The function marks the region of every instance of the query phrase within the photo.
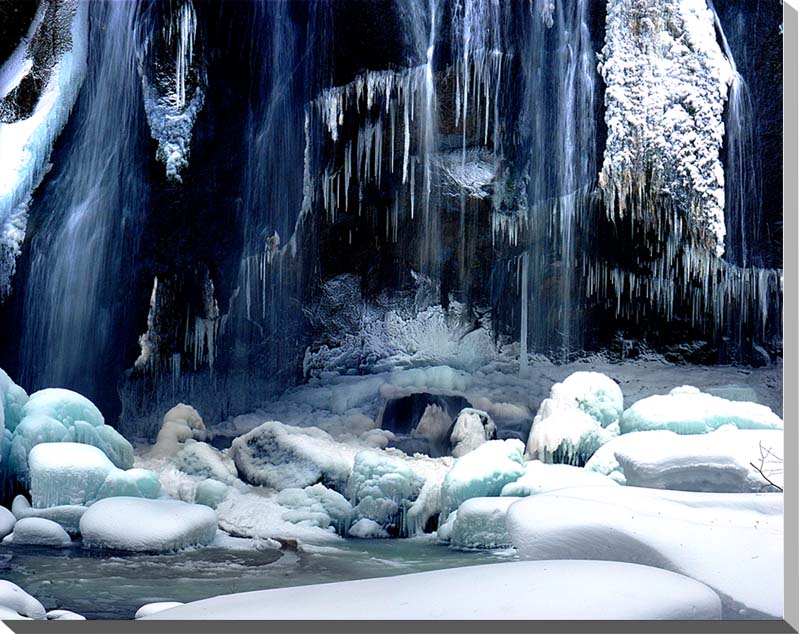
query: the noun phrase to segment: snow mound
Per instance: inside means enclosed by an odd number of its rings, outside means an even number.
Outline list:
[[[564,464],[548,464],[535,460],[525,464],[525,474],[519,479],[504,486],[501,493],[502,496],[525,497],[569,487],[582,486],[617,486],[616,482],[607,476],[578,467]]]
[[[64,529],[54,521],[36,517],[29,517],[17,521],[11,534],[3,539],[3,544],[30,545],[64,547],[72,545],[71,539]]]
[[[378,524],[390,534],[402,534],[404,526],[404,516],[407,509],[418,496],[425,480],[413,470],[409,463],[397,456],[393,456],[385,452],[366,450],[358,453],[355,458],[347,489],[349,497],[354,507],[354,517],[358,519],[365,518],[372,520]]]
[[[345,534],[350,524],[353,510],[348,500],[342,495],[318,483],[301,489],[297,488],[284,489],[277,495],[277,502],[290,510],[283,514],[283,519],[295,523],[303,523],[321,528],[333,527],[340,534]]]
[[[598,559],[641,564],[673,571],[695,579],[714,589],[722,599],[724,618],[783,618],[783,508],[781,495],[763,494],[722,494],[666,491],[629,487],[587,487],[567,489],[524,498],[509,509],[506,524],[517,552],[522,559]]]
[[[46,613],[46,620],[50,621],[77,620],[87,620],[84,616],[68,610],[51,610]]]
[[[447,473],[443,481],[441,492],[441,518],[445,520],[451,512],[456,510],[468,498],[499,496],[505,485],[518,479],[524,474],[524,445],[518,439],[488,441],[473,451],[458,459]]]
[[[219,450],[204,442],[199,442],[187,439],[183,447],[175,456],[173,463],[180,470],[190,475],[206,478],[212,478],[221,482],[232,483],[237,479],[237,471],[233,460]]]
[[[374,521],[367,518],[361,518],[351,525],[347,533],[349,537],[363,539],[384,538],[388,538],[389,534],[381,525]]]
[[[185,442],[190,439],[204,440],[206,429],[203,420],[197,410],[189,405],[179,403],[168,411],[164,416],[162,423],[154,444],[150,451],[149,456],[153,458],[174,456],[182,449]]]
[[[214,509],[224,500],[228,492],[229,486],[223,482],[209,478],[200,482],[197,486],[195,493],[194,503],[204,505]]]
[[[681,435],[670,431],[638,432],[622,435],[606,444],[586,465],[587,470],[609,475],[620,482],[633,486],[691,491],[724,492],[763,492],[777,490],[768,481],[783,487],[783,432],[775,430],[739,430],[730,424],[707,434]]]
[[[46,611],[40,602],[13,583],[6,580],[0,579],[0,606],[12,610],[20,615],[33,619],[41,620],[45,618]]]
[[[78,421],[83,421],[97,428],[104,424],[104,419],[98,408],[86,397],[76,392],[61,388],[48,388],[32,393],[23,407],[23,416],[41,415],[49,417],[58,421],[66,428],[70,428]]]
[[[0,539],[2,539],[13,531],[15,523],[17,520],[13,512],[4,507],[0,507]]]
[[[225,595],[190,603],[149,617],[155,619],[205,620],[210,619],[303,619],[309,614],[320,620],[414,620],[465,619],[497,620],[698,619],[718,619],[720,615],[719,597],[703,584],[677,574],[644,566],[613,562],[579,561],[549,561],[545,562],[514,562],[473,566],[387,577]]]
[[[618,421],[624,410],[623,401],[623,396],[620,386],[608,376],[598,372],[580,371],[573,373],[561,382],[556,384],[551,388],[550,397],[555,400],[571,403],[592,417],[604,427]]]
[[[459,549],[489,549],[510,547],[512,543],[505,525],[505,520],[508,508],[521,498],[509,497],[481,497],[468,499],[458,508],[450,538],[450,546]]]
[[[681,434],[699,434],[706,433],[725,425],[734,425],[740,429],[783,429],[783,422],[769,407],[756,403],[734,401],[682,387],[677,388],[667,395],[654,395],[638,401],[625,411],[619,422],[621,434],[639,431],[647,431],[665,429]]]
[[[30,490],[33,508],[42,508],[63,505],[85,505],[95,500],[108,475],[115,471],[115,467],[105,454],[96,447],[75,443],[54,442],[36,445],[30,452],[29,458],[30,470]]]
[[[23,495],[19,495],[14,498],[12,505],[12,511],[16,519],[18,520],[30,517],[38,517],[55,522],[61,526],[67,533],[73,537],[79,535],[79,523],[81,517],[88,507],[81,505],[61,505],[45,508],[32,508],[29,501]]]
[[[184,605],[184,603],[175,601],[166,601],[162,602],[155,602],[146,604],[140,607],[136,612],[133,619],[136,620],[151,616],[160,612],[173,608]]]
[[[344,491],[358,448],[336,442],[328,433],[315,427],[294,427],[275,421],[268,421],[246,434],[234,439],[229,452],[242,479],[252,484],[266,486],[278,490],[286,488],[301,488],[320,482],[329,488],[340,492]]]
[[[472,408],[464,408],[459,412],[450,437],[451,455],[457,459],[472,451],[487,441],[495,439],[497,431],[495,423],[485,411]]]
[[[526,451],[530,458],[549,463],[563,463],[579,466],[583,465],[600,447],[613,437],[614,426],[603,428],[597,420],[571,402],[548,398],[543,401],[534,419],[528,439]]]
[[[217,514],[207,506],[188,504],[182,501],[159,499],[155,500],[129,497],[115,497],[101,500],[91,506],[81,518],[80,527],[84,545],[91,547],[146,552],[169,552],[192,546],[203,546],[212,542],[217,532]]]

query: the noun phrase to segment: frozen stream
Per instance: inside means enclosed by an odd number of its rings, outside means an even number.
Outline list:
[[[0,555],[1,577],[19,585],[38,598],[47,609],[69,609],[92,619],[130,619],[142,604],[159,601],[193,601],[221,594],[402,574],[463,566],[517,560],[513,550],[463,552],[453,550],[426,537],[400,540],[343,540],[335,547],[307,546],[305,552],[210,547],[171,554],[155,555],[112,553],[88,550],[77,547],[62,549],[7,546]]]

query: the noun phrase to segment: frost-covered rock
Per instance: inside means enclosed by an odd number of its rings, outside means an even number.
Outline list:
[[[189,405],[180,403],[168,411],[164,416],[161,427],[149,455],[154,458],[175,456],[184,446],[185,442],[190,439],[201,440],[205,438],[206,429],[202,418],[197,410]]]
[[[110,472],[101,486],[97,494],[98,499],[110,497],[130,497],[157,498],[161,492],[161,484],[157,473],[148,469],[135,468],[127,470],[116,469]]]
[[[689,385],[673,389],[669,395],[655,395],[639,400],[626,410],[619,421],[620,430],[622,434],[638,431],[669,430],[681,434],[700,434],[709,432],[722,426],[731,424],[740,429],[783,429],[783,421],[768,407],[760,404],[729,400],[701,392]]]
[[[21,387],[15,384],[7,374],[0,367],[0,404],[3,410],[4,426],[6,430],[13,432],[23,417],[23,408],[29,397],[25,390]]]
[[[458,511],[456,510],[451,512],[444,522],[440,524],[436,532],[437,540],[441,543],[448,543],[451,539],[454,526],[457,517]]]
[[[531,427],[526,449],[527,454],[530,458],[549,463],[563,463],[575,465],[583,465],[597,449],[613,437],[613,427],[603,428],[597,420],[570,402],[548,398],[542,402]]]
[[[555,400],[572,403],[599,422],[604,428],[618,421],[624,410],[623,399],[623,394],[619,385],[606,375],[596,372],[579,371],[573,373],[561,382],[556,384],[551,388],[550,397]]]
[[[283,519],[298,524],[303,523],[321,528],[333,527],[340,534],[344,535],[349,527],[353,511],[351,504],[343,495],[318,483],[301,489],[297,488],[284,489],[277,495],[277,502],[291,510],[283,514]]]
[[[231,483],[237,479],[236,467],[232,459],[216,448],[204,442],[196,442],[188,439],[181,450],[175,456],[173,462],[176,467],[187,474],[207,478],[212,478],[227,483]]]
[[[72,545],[71,539],[65,530],[57,523],[47,519],[35,517],[28,517],[16,522],[13,532],[2,540],[4,544],[49,546],[56,547],[64,547]]]
[[[775,430],[740,430],[729,424],[708,434],[682,435],[667,430],[636,432],[619,436],[602,447],[585,466],[587,471],[606,474],[615,480],[633,486],[692,491],[723,492],[763,492],[776,490],[766,479],[781,487],[783,483],[783,432]],[[756,465],[763,471],[762,475],[751,465]]]
[[[385,538],[389,538],[389,534],[379,523],[367,518],[360,518],[350,526],[347,533],[349,537],[364,539]]]
[[[109,474],[116,470],[114,465],[103,452],[93,446],[76,443],[46,443],[37,445],[30,451],[29,457],[32,506],[36,508],[64,505],[85,505],[96,499],[99,491]]]
[[[482,497],[468,499],[459,506],[450,537],[450,547],[464,549],[489,549],[510,547],[512,543],[505,525],[505,518],[509,507],[521,498],[509,497]]]
[[[61,505],[44,508],[35,508],[31,507],[30,502],[23,495],[17,495],[12,502],[12,511],[17,520],[32,517],[37,517],[53,521],[60,525],[70,536],[75,536],[79,535],[79,525],[80,519],[88,507],[81,505]]]
[[[733,71],[717,40],[713,15],[705,0],[610,0],[607,4],[605,44],[601,54],[599,69],[605,83],[605,117],[608,133],[600,183],[607,195],[611,209],[618,203],[623,213],[640,213],[637,208],[625,209],[625,197],[648,186],[655,193],[668,195],[690,220],[702,243],[713,253],[721,255],[724,249],[724,171],[719,157],[724,135],[723,114]]]
[[[28,618],[40,620],[45,618],[46,611],[40,602],[17,585],[7,580],[0,579],[0,605]]]
[[[207,506],[186,503],[175,500],[115,497],[101,500],[92,505],[83,516],[80,522],[80,529],[84,545],[89,547],[148,552],[165,552],[177,550],[190,546],[204,546],[212,542],[217,532],[217,514]]]
[[[200,482],[197,486],[195,493],[194,503],[204,505],[214,509],[224,500],[228,492],[229,486],[223,482],[209,478]]]
[[[133,619],[136,620],[151,616],[158,613],[184,604],[183,602],[171,601],[164,601],[162,602],[155,602],[146,604],[140,607],[136,612]]]
[[[524,497],[575,486],[617,486],[617,482],[607,476],[583,468],[565,464],[549,464],[534,460],[526,463],[524,475],[517,480],[504,486],[501,492],[501,496]]]
[[[441,518],[446,521],[450,513],[458,508],[465,500],[476,497],[486,497],[499,496],[505,485],[518,479],[524,474],[524,445],[518,439],[489,441],[457,460],[445,476],[441,491]]]
[[[670,570],[704,583],[718,593],[722,600],[723,618],[783,618],[783,495],[769,495],[668,491],[630,487],[586,487],[565,489],[528,497],[511,506],[505,521],[519,558],[539,560],[568,559],[596,559],[635,563]]]
[[[460,458],[489,440],[496,439],[496,425],[488,414],[484,411],[472,408],[465,408],[458,414],[450,437],[451,455],[456,458]]]
[[[0,506],[0,540],[12,532],[17,519],[12,511]]]
[[[336,442],[328,433],[315,427],[294,427],[275,421],[268,421],[246,434],[235,439],[229,451],[241,478],[247,482],[280,490],[287,488],[302,488],[319,482],[330,488],[340,492],[344,491],[358,448]]]
[[[31,195],[38,186],[48,169],[50,155],[55,141],[66,123],[85,76],[88,45],[88,4],[74,0],[60,2],[41,2],[27,35],[0,69],[0,300],[10,292],[10,284],[27,230],[27,212]]]
[[[354,517],[371,519],[391,534],[400,534],[404,526],[404,516],[407,509],[417,497],[424,484],[424,478],[415,472],[409,463],[402,459],[384,452],[368,450],[356,454],[347,488],[349,497],[354,507]]]

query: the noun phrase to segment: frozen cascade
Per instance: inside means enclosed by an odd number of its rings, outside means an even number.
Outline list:
[[[75,110],[76,126],[71,139],[48,182],[41,200],[34,205],[31,212],[40,224],[30,246],[30,269],[24,294],[21,358],[23,382],[29,386],[66,386],[94,397],[102,374],[109,371],[106,349],[117,337],[123,303],[128,294],[138,236],[139,215],[145,211],[147,191],[141,171],[131,166],[141,150],[143,116],[133,26],[137,3],[95,3],[90,6],[90,40],[87,82]]]

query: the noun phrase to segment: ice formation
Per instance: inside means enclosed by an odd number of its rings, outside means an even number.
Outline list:
[[[617,206],[621,214],[642,213],[643,209],[625,208],[629,196],[647,188],[667,194],[688,217],[702,244],[719,257],[724,251],[724,173],[720,158],[724,129],[722,116],[733,72],[716,39],[714,17],[705,0],[610,0],[607,9],[605,45],[600,56],[600,71],[606,85],[605,100],[608,135],[600,183],[605,190],[611,211]]]
[[[65,530],[57,523],[47,519],[34,517],[20,519],[15,525],[13,532],[2,540],[4,544],[29,545],[61,547],[70,546],[72,542]]]
[[[44,619],[46,612],[41,603],[14,583],[6,580],[0,579],[0,606],[8,609],[22,616],[34,619]]]
[[[161,486],[158,474],[150,470],[138,468],[133,468],[128,470],[115,469],[108,474],[97,493],[97,499],[112,497],[129,497],[158,498],[161,492]]]
[[[131,551],[156,552],[168,552],[191,546],[203,546],[213,541],[217,531],[217,514],[207,506],[189,504],[181,501],[160,499],[156,500],[126,497],[113,497],[101,500],[92,505],[81,518],[80,529],[84,545],[91,548],[106,548]]]
[[[23,408],[29,397],[25,390],[14,383],[1,367],[0,369],[0,398],[2,398],[4,425],[6,430],[13,432],[23,417]]]
[[[182,448],[175,456],[172,461],[176,467],[187,474],[207,478],[212,478],[227,484],[237,479],[237,472],[236,467],[232,459],[224,453],[206,443],[187,439],[184,443]]]
[[[495,423],[486,412],[472,408],[465,408],[458,414],[450,437],[451,455],[456,458],[460,458],[489,440],[495,439],[497,431]]]
[[[205,425],[199,413],[190,405],[180,403],[168,411],[163,418],[162,424],[150,453],[150,457],[165,457],[174,456],[183,446],[186,440],[191,439],[203,440],[205,436]]]
[[[664,429],[683,434],[697,434],[706,433],[729,423],[740,429],[783,429],[783,421],[767,407],[760,404],[729,400],[701,392],[695,388],[685,386],[673,389],[669,395],[656,395],[637,401],[625,411],[619,422],[620,430],[623,434],[631,432]]]
[[[33,508],[28,500],[22,495],[17,495],[12,502],[12,512],[17,520],[32,517],[37,517],[54,521],[62,527],[69,535],[74,536],[79,535],[79,523],[81,517],[88,507],[81,505],[60,505],[43,508]]]
[[[344,535],[349,527],[353,514],[353,508],[349,501],[341,494],[318,483],[301,489],[297,488],[282,489],[275,500],[289,510],[282,514],[282,519],[294,523],[303,523],[325,529],[331,527],[339,534]]]
[[[390,538],[389,533],[378,523],[365,517],[362,517],[352,524],[348,530],[347,536],[360,539],[373,539]]]
[[[185,603],[174,601],[164,601],[160,602],[149,603],[142,606],[134,613],[134,620],[136,620],[151,616],[163,611],[183,605]]]
[[[199,483],[195,491],[194,503],[204,505],[214,509],[225,499],[229,489],[228,485],[218,480],[207,478]]]
[[[102,451],[93,446],[76,443],[51,442],[37,445],[31,449],[28,459],[30,467],[30,489],[33,508],[40,508],[63,505],[85,505],[96,498],[107,477],[115,470],[115,466]]]
[[[449,539],[451,547],[461,549],[491,549],[512,547],[512,542],[505,526],[505,520],[508,508],[520,498],[510,497],[480,497],[469,499],[462,503],[458,509]]]
[[[316,618],[324,620],[409,620],[471,619],[500,620],[595,620],[598,615],[610,619],[717,620],[721,615],[719,596],[705,585],[682,575],[646,566],[606,561],[527,561],[471,566],[403,575],[225,595],[206,599],[158,613],[147,618],[169,620],[248,619],[305,619],[310,609]],[[475,597],[475,588],[479,588],[479,597]]]
[[[451,512],[455,511],[468,498],[499,496],[504,486],[524,475],[524,444],[517,439],[488,441],[473,451],[458,459],[447,473],[442,484],[441,497],[441,518],[445,521]]]
[[[564,464],[549,464],[536,460],[525,463],[525,474],[515,481],[503,486],[501,496],[524,497],[575,486],[583,487],[588,486],[614,486],[618,483],[609,477],[589,470],[585,468]]]
[[[549,397],[555,400],[572,403],[598,421],[604,428],[618,421],[624,409],[622,391],[618,383],[606,375],[598,372],[580,371],[571,374],[561,382],[554,384]]]
[[[641,564],[673,571],[704,583],[718,593],[722,600],[723,618],[783,618],[783,501],[781,495],[679,492],[629,487],[587,487],[566,489],[528,497],[509,507],[506,524],[517,552],[522,559],[600,559]],[[729,571],[734,556],[734,575]]]
[[[88,43],[88,4],[75,0],[63,2],[42,2],[27,35],[0,69],[0,205],[0,300],[10,292],[10,284],[27,230],[27,213],[31,195],[38,186],[48,169],[50,155],[55,141],[66,123],[85,75]],[[43,85],[31,110],[25,113],[25,101],[33,96],[22,92],[31,92],[40,81]],[[49,51],[42,55],[41,48]]]

